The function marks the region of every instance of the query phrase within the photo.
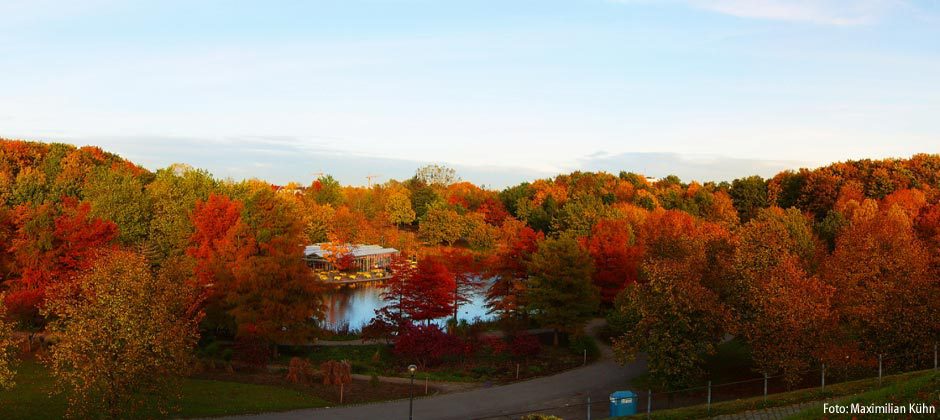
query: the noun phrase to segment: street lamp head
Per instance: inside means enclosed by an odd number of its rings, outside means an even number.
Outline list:
[[[411,375],[414,375],[417,369],[417,366],[413,364],[412,364],[408,366],[408,370]]]

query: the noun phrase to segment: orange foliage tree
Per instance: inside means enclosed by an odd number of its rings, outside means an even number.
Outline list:
[[[870,358],[880,353],[895,355],[903,361],[912,362],[910,351],[925,350],[936,342],[940,329],[935,321],[940,313],[940,291],[936,279],[930,276],[930,257],[928,249],[914,233],[913,225],[906,211],[899,204],[882,211],[870,200],[866,200],[867,211],[857,213],[851,224],[837,240],[836,247],[824,266],[821,277],[840,292],[833,298],[833,305],[843,321],[843,327],[859,340],[859,346],[868,351]]]

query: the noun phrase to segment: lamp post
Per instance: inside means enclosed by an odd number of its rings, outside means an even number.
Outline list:
[[[410,374],[411,380],[410,392],[409,409],[409,420],[413,420],[413,403],[414,391],[413,393],[414,385],[414,379],[417,368],[417,366],[413,364],[408,366],[408,370]]]

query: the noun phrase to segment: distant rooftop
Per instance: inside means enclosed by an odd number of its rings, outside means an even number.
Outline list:
[[[393,254],[398,253],[398,250],[393,248],[386,248],[379,245],[374,245],[357,244],[353,245],[346,245],[350,252],[355,258],[379,255]],[[325,258],[329,253],[329,251],[322,248],[322,243],[311,245],[305,247],[305,257],[311,257],[315,256],[321,258]]]

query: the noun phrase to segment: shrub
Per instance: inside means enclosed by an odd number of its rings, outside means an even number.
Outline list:
[[[443,331],[435,325],[429,326],[406,326],[396,341],[393,351],[395,355],[407,361],[413,361],[424,367],[438,364],[447,356],[459,356],[464,353],[464,346],[460,339]]]
[[[510,351],[515,358],[520,359],[524,359],[538,355],[541,349],[541,345],[538,339],[534,336],[530,334],[521,334],[512,338],[510,345]]]
[[[263,339],[254,327],[249,325],[236,339],[234,346],[233,360],[250,368],[260,370],[266,368],[271,356],[271,350],[267,341]]]
[[[576,354],[582,354],[586,350],[589,357],[593,358],[599,355],[599,349],[596,342],[590,337],[581,335],[577,336],[571,337],[569,344],[569,350]]]
[[[499,356],[505,354],[509,349],[509,345],[501,338],[485,337],[481,341],[482,348],[490,354],[494,356]]]
[[[310,363],[307,359],[302,359],[294,356],[290,361],[286,378],[289,382],[297,384],[304,384],[312,382],[313,373],[313,369]]]

